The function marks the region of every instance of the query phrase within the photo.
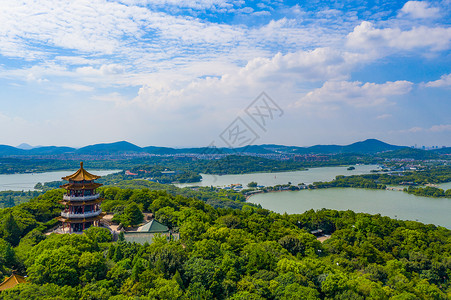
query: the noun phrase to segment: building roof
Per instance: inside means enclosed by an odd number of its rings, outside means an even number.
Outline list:
[[[147,243],[152,244],[153,240],[155,237],[155,235],[160,235],[165,236],[169,240],[171,233],[157,233],[137,232],[127,232],[129,233],[124,233],[124,237],[127,242],[134,243],[132,242],[138,243],[144,245],[147,241]]]
[[[153,219],[153,220],[144,225],[138,229],[138,232],[157,233],[160,233],[169,232],[169,228],[166,226]]]
[[[74,174],[64,177],[62,177],[63,180],[74,181],[91,181],[100,178],[101,176],[94,175],[86,171],[83,167],[83,162],[80,162],[80,169],[75,172]]]
[[[13,274],[13,275],[5,279],[0,285],[0,291],[12,288],[21,283],[25,283],[27,282],[25,278],[25,277],[15,274]]]

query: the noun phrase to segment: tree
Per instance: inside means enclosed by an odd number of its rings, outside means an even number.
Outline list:
[[[250,182],[246,185],[250,188],[254,188],[257,187],[258,183],[257,185],[257,182],[252,181]]]
[[[3,268],[4,266],[11,267],[15,262],[15,260],[14,251],[9,243],[3,239],[0,239],[0,268]]]
[[[78,264],[78,268],[80,269],[80,281],[86,283],[90,282],[94,280],[98,281],[105,278],[107,270],[106,261],[101,252],[97,252],[93,253],[89,252],[84,252],[80,257]]]
[[[201,258],[193,257],[186,261],[183,267],[185,271],[185,277],[188,282],[195,283],[199,283],[203,286],[209,287],[213,279],[215,268],[214,264],[212,261]]]
[[[182,298],[183,292],[175,279],[168,280],[160,277],[156,279],[155,284],[155,288],[150,290],[149,295],[148,295],[151,299],[174,300]]]
[[[14,246],[18,245],[18,244],[20,240],[21,231],[14,218],[11,212],[10,212],[3,221],[2,226],[2,234],[4,239]]]
[[[49,283],[54,283],[61,286],[66,285],[76,286],[79,282],[78,271],[78,265],[79,253],[73,246],[66,245],[57,249],[49,250],[44,250],[44,252],[37,257],[33,265],[28,268],[28,273],[32,282],[40,284]]]
[[[93,226],[91,226],[91,227],[85,230],[84,229],[84,234],[90,239],[98,243],[106,242],[110,242],[112,240],[112,236],[109,230],[105,228]]]
[[[124,210],[122,213],[118,213],[114,216],[113,220],[119,221],[125,226],[131,226],[140,224],[143,221],[144,217],[139,207],[135,202],[131,202],[125,206]]]

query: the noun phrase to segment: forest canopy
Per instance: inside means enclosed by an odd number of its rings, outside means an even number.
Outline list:
[[[445,299],[451,295],[449,280],[451,273],[451,232],[445,228],[408,221],[396,220],[377,215],[332,210],[308,211],[302,214],[282,215],[257,207],[244,204],[240,209],[213,207],[198,199],[169,193],[165,190],[113,188],[105,187],[102,192],[107,210],[114,210],[115,205],[134,203],[133,208],[152,212],[158,221],[172,228],[178,228],[181,240],[168,242],[165,238],[158,238],[151,244],[128,243],[121,239],[112,242],[110,232],[103,228],[90,228],[83,234],[44,235],[45,231],[55,225],[54,218],[60,211],[61,190],[53,190],[18,206],[1,210],[0,271],[8,277],[13,269],[28,277],[29,282],[0,293],[0,299],[288,299],[303,297],[307,299],[427,299]],[[322,244],[310,232],[319,229],[332,236]]]

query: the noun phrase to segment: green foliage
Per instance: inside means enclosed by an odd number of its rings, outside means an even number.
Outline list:
[[[80,257],[78,262],[78,266],[80,274],[80,281],[83,282],[88,283],[92,281],[98,281],[105,278],[107,271],[106,260],[101,253],[97,252],[91,253],[93,252],[83,252]]]
[[[112,235],[108,229],[106,228],[92,226],[82,232],[91,240],[97,243],[110,242],[112,239]]]
[[[136,203],[133,202],[126,204],[123,211],[117,211],[113,218],[113,221],[116,221],[121,223],[125,226],[132,226],[140,224],[143,220],[144,216],[141,211],[139,207]]]
[[[419,196],[432,197],[438,198],[443,197],[451,198],[451,189],[445,191],[442,189],[437,188],[428,186],[424,187],[415,187],[409,186],[407,190],[406,191],[407,193],[412,194]]]
[[[14,248],[5,240],[0,240],[0,272],[9,276],[11,268],[17,268],[20,273],[27,274],[30,282],[0,294],[0,299],[390,299],[445,299],[451,288],[449,280],[451,276],[451,232],[445,228],[408,221],[394,220],[384,216],[332,210],[308,211],[302,214],[281,215],[247,204],[243,209],[221,208],[215,209],[198,199],[186,197],[159,190],[106,187],[101,190],[107,202],[115,202],[111,207],[122,207],[122,214],[126,214],[126,206],[133,205],[135,211],[140,211],[140,206],[151,209],[159,221],[168,226],[179,229],[181,241],[169,241],[163,236],[155,238],[152,244],[127,243],[123,238],[113,243],[109,231],[103,228],[91,227],[82,234],[43,236],[42,231],[53,214],[45,211],[45,207],[56,210],[61,194],[59,190],[48,192],[29,202],[0,212],[2,223],[15,221],[20,230],[18,247]],[[309,231],[319,229],[332,236],[322,244]]]
[[[16,261],[15,253],[14,253],[13,249],[10,244],[6,241],[2,239],[0,239],[0,269],[2,272],[5,271],[5,268],[11,268],[15,265]]]
[[[26,284],[18,284],[15,288],[3,291],[0,294],[0,299],[11,300],[33,300],[37,299],[50,300],[76,300],[80,299],[76,289],[67,285],[62,287],[52,283],[46,283],[41,285],[37,284],[29,283]]]
[[[31,281],[38,284],[51,283],[59,285],[69,285],[74,286],[79,283],[78,265],[78,261],[80,257],[80,253],[76,248],[66,245],[57,249],[45,250],[41,254],[37,256],[33,264],[28,269],[29,276]]]
[[[3,221],[1,225],[1,230],[3,238],[11,244],[13,245],[17,245],[19,243],[22,230],[20,229],[11,212],[7,214]]]
[[[246,185],[250,188],[254,188],[257,187],[257,182],[251,181],[253,182],[250,182]]]
[[[27,202],[28,201],[33,198],[37,197],[42,194],[41,192],[37,191],[0,191],[0,207],[4,208],[13,207],[16,205]]]

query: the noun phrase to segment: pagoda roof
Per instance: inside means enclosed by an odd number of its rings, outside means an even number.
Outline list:
[[[138,229],[138,232],[154,233],[169,232],[169,228],[166,226],[153,219],[153,220],[144,225]]]
[[[94,175],[86,171],[83,167],[83,162],[80,162],[80,169],[79,169],[74,173],[73,174],[68,176],[62,177],[63,180],[72,181],[91,181],[100,178],[101,176]]]
[[[69,190],[84,190],[84,189],[88,190],[95,189],[103,185],[104,184],[93,182],[84,184],[76,183],[69,183],[59,186],[62,188]]]
[[[15,274],[12,275],[4,280],[0,285],[0,291],[1,291],[12,288],[21,283],[25,283],[27,282],[25,278],[25,277]]]

